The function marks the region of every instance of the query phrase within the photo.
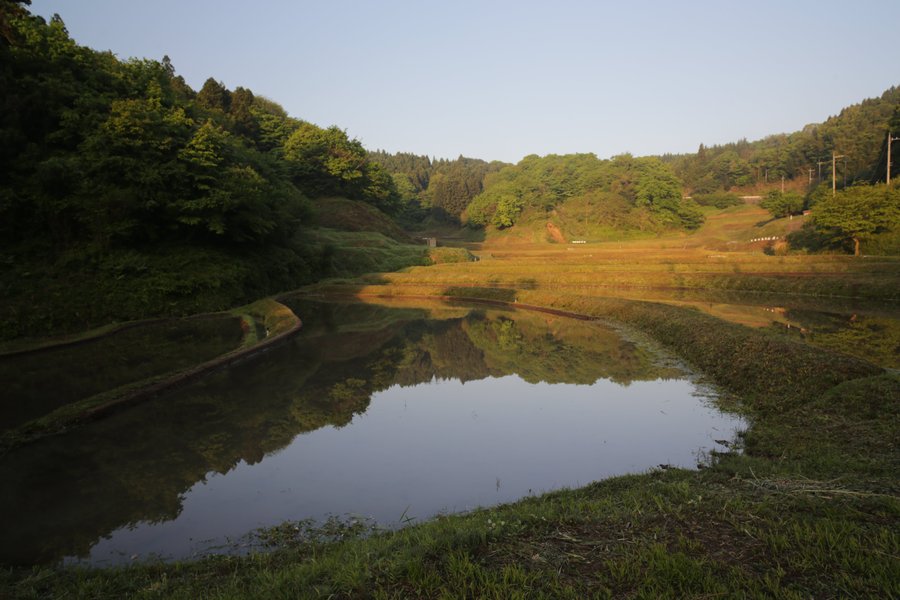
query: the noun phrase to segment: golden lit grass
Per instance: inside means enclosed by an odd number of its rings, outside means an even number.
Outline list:
[[[524,289],[566,289],[588,293],[595,288],[640,288],[718,290],[892,299],[900,298],[900,260],[885,257],[870,260],[841,256],[798,256],[778,257],[757,253],[712,254],[707,251],[660,252],[658,248],[641,250],[630,248],[626,251],[601,247],[574,250],[566,247],[544,249],[521,249],[514,252],[494,253],[482,251],[480,261],[473,264],[447,264],[364,277],[362,281],[398,286],[445,285],[506,287]]]

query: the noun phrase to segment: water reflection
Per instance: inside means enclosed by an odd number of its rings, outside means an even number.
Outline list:
[[[293,306],[305,323],[303,335],[257,359],[212,375],[192,386],[60,436],[19,449],[0,459],[0,473],[5,489],[0,506],[0,526],[4,532],[0,560],[15,563],[47,562],[66,556],[89,556],[99,561],[151,551],[182,557],[205,545],[200,540],[239,535],[255,527],[330,513],[361,512],[382,521],[395,521],[408,505],[416,517],[515,499],[529,492],[585,483],[611,474],[645,469],[661,462],[690,465],[699,446],[729,435],[738,422],[716,413],[693,395],[695,388],[676,368],[661,363],[651,351],[598,324],[512,311],[473,311],[456,307],[400,308],[361,304],[311,304],[298,302]]]
[[[13,428],[49,413],[55,409],[102,392],[151,377],[186,368],[224,353],[237,347],[243,339],[240,318],[226,315],[215,315],[206,318],[169,320],[141,323],[109,336],[17,355],[0,357],[0,380],[4,384],[3,395],[4,402],[0,403],[0,431]]]
[[[900,319],[874,314],[852,313],[839,313],[807,310],[783,309],[783,319],[772,323],[771,328],[776,332],[801,339],[808,343],[859,357],[886,368],[900,369]]]
[[[646,289],[621,289],[617,290],[604,290],[603,296],[652,301],[696,308],[718,318],[751,327],[767,329],[776,334],[789,336],[804,342],[859,357],[882,367],[900,369],[900,306],[895,302],[854,298],[828,297],[692,289],[678,290]]]

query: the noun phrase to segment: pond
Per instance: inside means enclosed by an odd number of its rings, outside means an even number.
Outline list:
[[[0,458],[0,473],[6,490],[0,501],[0,561],[15,564],[83,561],[105,565],[155,557],[174,559],[234,549],[234,542],[254,530],[292,520],[358,516],[392,528],[441,514],[512,501],[533,494],[668,465],[693,468],[713,449],[722,450],[745,424],[739,417],[720,412],[712,405],[711,394],[674,360],[634,335],[595,323],[539,313],[434,304],[415,306],[297,302],[291,306],[305,322],[301,335],[257,358],[213,374],[188,387],[53,438],[22,447]]]

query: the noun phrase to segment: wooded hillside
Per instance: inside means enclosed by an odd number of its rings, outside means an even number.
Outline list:
[[[30,14],[18,3],[3,2],[0,32],[0,293],[11,305],[0,317],[0,337],[35,334],[60,328],[81,328],[110,320],[221,309],[270,293],[295,287],[332,273],[340,251],[331,238],[309,235],[314,203],[321,196],[340,196],[362,201],[389,213],[399,210],[401,201],[390,175],[368,156],[361,144],[337,127],[324,128],[289,116],[280,105],[243,87],[230,88],[210,77],[198,92],[190,88],[168,60],[119,59],[109,52],[97,52],[72,41],[61,18],[55,16],[48,22]],[[353,272],[352,265],[339,265],[338,273]]]

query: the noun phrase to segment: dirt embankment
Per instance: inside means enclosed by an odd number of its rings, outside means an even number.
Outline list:
[[[551,222],[547,222],[546,226],[548,238],[553,241],[559,243],[566,243],[566,240],[560,229],[554,224]]]

